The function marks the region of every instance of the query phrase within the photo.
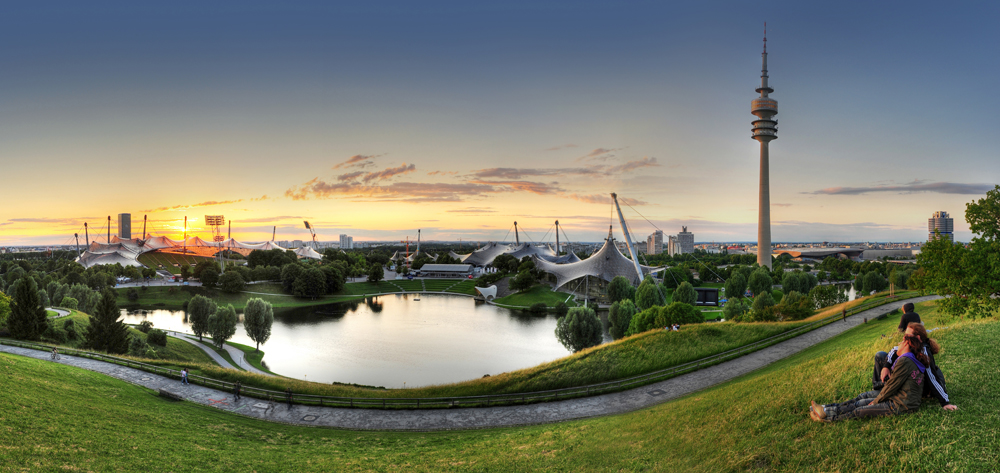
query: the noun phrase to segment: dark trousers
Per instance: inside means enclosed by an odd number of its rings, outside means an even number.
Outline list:
[[[878,391],[885,385],[880,378],[881,369],[885,368],[891,368],[888,362],[888,352],[878,351],[874,358],[874,365],[872,381],[872,389]]]
[[[827,418],[831,421],[839,421],[857,418],[886,416],[898,414],[904,412],[904,410],[899,409],[890,402],[885,402],[874,404],[870,404],[879,394],[879,390],[872,390],[861,394],[852,400],[841,403],[825,405],[824,408],[827,413]]]

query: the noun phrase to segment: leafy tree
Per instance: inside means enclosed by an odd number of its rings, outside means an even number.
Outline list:
[[[422,252],[412,261],[411,266],[414,270],[418,270],[422,268],[426,264],[431,263],[433,260],[425,253]]]
[[[624,300],[613,302],[610,308],[608,317],[609,325],[609,331],[613,339],[619,339],[624,337],[629,328],[632,318],[637,312],[635,305],[629,298]]]
[[[368,282],[374,283],[378,283],[384,279],[384,270],[381,264],[375,263],[370,266],[367,277]]]
[[[633,298],[635,294],[635,290],[630,281],[626,278],[622,276],[615,276],[608,285],[607,290],[609,301],[613,304],[620,301]]]
[[[274,318],[271,304],[259,298],[252,298],[247,302],[244,312],[244,320],[243,325],[247,335],[250,339],[256,342],[257,346],[255,351],[259,351],[259,345],[266,342],[270,337]]]
[[[530,270],[520,271],[515,277],[510,280],[509,287],[514,290],[519,292],[529,290],[535,283],[535,278]]]
[[[217,270],[214,266],[203,269],[199,278],[202,284],[207,287],[214,287],[219,281],[220,277],[218,269]]]
[[[642,311],[652,307],[662,305],[665,303],[657,285],[651,277],[647,276],[637,288],[635,298],[635,303],[637,310]]]
[[[812,315],[814,311],[815,304],[810,298],[795,291],[792,291],[785,295],[780,302],[775,306],[774,311],[779,320],[801,320]]]
[[[130,336],[128,338],[127,351],[130,356],[141,357],[145,356],[150,349],[151,348],[143,338],[139,336]]]
[[[185,263],[182,263],[180,267],[180,275],[183,281],[187,281],[191,276],[191,266]]]
[[[59,305],[64,308],[68,309],[73,310],[77,309],[79,302],[74,298],[66,296],[67,297],[63,297]]]
[[[147,343],[158,345],[162,347],[165,347],[167,343],[167,337],[166,333],[162,330],[158,329],[151,329],[147,335]]]
[[[209,319],[210,334],[213,340],[213,344],[218,348],[221,349],[226,341],[235,334],[238,318],[235,309],[230,303],[227,307],[218,309]]]
[[[776,318],[773,312],[773,307],[775,306],[775,302],[772,296],[769,292],[762,292],[754,298],[750,313],[753,321],[770,321]]]
[[[344,287],[346,280],[342,272],[335,265],[331,265],[324,265],[320,268],[325,277],[325,285],[326,293],[330,294],[340,292]]]
[[[672,324],[690,324],[703,322],[704,318],[699,310],[688,304],[678,302],[674,302],[669,305],[653,307],[644,311],[637,313],[632,319],[626,335],[632,335],[655,329],[662,329]]]
[[[237,271],[228,271],[219,277],[219,283],[223,291],[230,293],[238,293],[243,291],[246,285],[246,282],[243,276]],[[206,275],[203,271],[203,277]]]
[[[822,308],[845,302],[848,300],[848,295],[838,287],[831,284],[832,285],[818,286],[814,287],[809,293],[809,297],[814,303],[816,308]]]
[[[203,335],[209,334],[210,330],[209,319],[217,310],[217,305],[213,300],[201,295],[196,295],[189,301],[187,310],[191,324],[192,332],[202,340]]]
[[[762,294],[770,293],[772,286],[772,280],[766,268],[759,268],[751,274],[748,280],[748,286],[750,291],[755,297]]]
[[[876,271],[871,271],[864,275],[862,292],[866,295],[872,292],[878,292],[886,288],[888,284],[883,276]]]
[[[303,266],[302,266],[297,263],[288,263],[281,267],[281,278],[282,284],[285,290],[290,293],[293,291],[295,282],[304,270]]]
[[[319,268],[313,267],[304,270],[296,278],[293,284],[293,294],[300,297],[307,297],[314,299],[325,293],[326,289],[326,276]]]
[[[506,273],[517,273],[517,268],[520,263],[516,258],[508,254],[501,254],[495,258],[491,265],[499,271]]]
[[[724,287],[725,297],[730,300],[737,298],[742,298],[747,288],[747,282],[744,276],[738,272],[734,272],[725,283]]]
[[[729,298],[723,308],[723,315],[726,320],[735,321],[739,320],[747,311],[747,307],[741,298]]]
[[[129,342],[128,328],[120,319],[121,315],[117,304],[115,292],[105,287],[101,292],[97,303],[94,309],[94,314],[90,316],[90,322],[86,335],[85,346],[92,349],[105,351],[114,354],[122,354],[128,352]]]
[[[555,331],[557,339],[568,349],[575,352],[598,345],[602,342],[602,334],[603,328],[600,320],[593,309],[576,307],[569,310],[566,316],[559,319]]]
[[[697,301],[697,292],[691,284],[685,281],[678,286],[674,293],[672,301],[675,302],[680,302],[695,306]]]

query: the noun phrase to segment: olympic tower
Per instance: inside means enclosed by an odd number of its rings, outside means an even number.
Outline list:
[[[771,247],[769,184],[769,142],[777,138],[777,120],[773,117],[778,113],[777,106],[777,101],[767,96],[775,91],[768,85],[766,39],[766,22],[765,24],[764,45],[762,57],[761,85],[755,90],[761,95],[752,101],[752,114],[757,117],[753,122],[752,139],[757,140],[760,144],[759,212],[758,223],[758,246],[757,261],[760,266],[772,267]]]

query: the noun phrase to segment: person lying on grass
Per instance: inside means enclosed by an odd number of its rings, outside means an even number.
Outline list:
[[[917,335],[922,341],[920,352],[928,358],[929,362],[926,366],[925,380],[923,390],[923,397],[934,397],[945,410],[956,410],[957,406],[952,404],[945,387],[945,379],[943,373],[935,362],[934,356],[940,352],[940,346],[936,341],[930,338],[926,329],[923,324],[916,322],[908,323],[905,335]],[[880,351],[875,355],[873,375],[873,390],[880,390],[891,373],[891,368],[898,358],[898,347],[895,347],[887,353]]]
[[[811,400],[810,416],[814,421],[828,422],[859,418],[884,416],[915,412],[920,408],[926,367],[929,362],[928,357],[919,351],[923,343],[917,335],[905,335],[896,352],[899,355],[882,390],[873,390],[862,393],[852,400],[840,403],[821,405]]]

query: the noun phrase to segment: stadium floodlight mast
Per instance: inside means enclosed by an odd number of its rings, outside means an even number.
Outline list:
[[[314,230],[308,221],[304,221],[305,228],[309,230],[311,234],[312,238],[312,246],[315,251],[317,248],[316,239],[316,235]]]
[[[221,269],[220,272],[224,272],[224,261],[222,258],[222,242],[225,240],[221,234],[221,227],[225,225],[225,220],[223,215],[206,215],[205,218],[206,224],[212,227],[213,241],[219,246],[220,250],[217,254],[220,256],[220,265]]]

